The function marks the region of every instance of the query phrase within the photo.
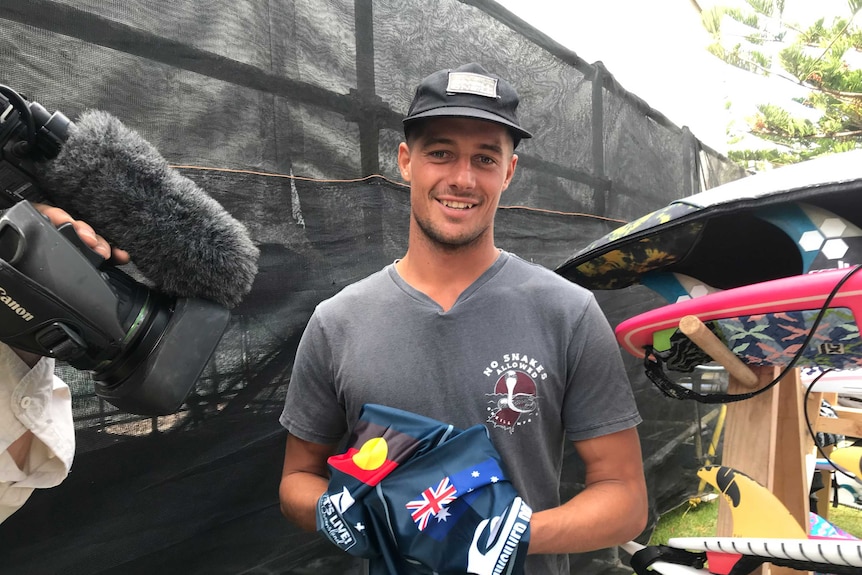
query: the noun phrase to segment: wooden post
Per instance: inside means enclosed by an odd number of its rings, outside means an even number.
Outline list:
[[[774,482],[778,413],[778,392],[777,386],[750,399],[727,404],[721,463],[744,473],[769,489]],[[732,536],[732,521],[729,508],[723,498],[720,501],[717,528],[717,536]],[[758,388],[770,383],[779,372],[774,366],[752,367],[758,378]],[[750,392],[751,388],[730,375],[727,393],[734,394]]]
[[[750,399],[728,404],[721,464],[743,472],[769,489],[782,501],[803,529],[808,533],[808,484],[805,465],[805,454],[808,450],[803,434],[802,392],[797,369],[793,370],[771,389]],[[717,536],[728,536],[732,535],[732,522],[729,509],[722,499],[719,505]],[[759,380],[758,389],[768,384],[781,372],[777,366],[752,367]],[[766,565],[753,573],[764,575],[799,575],[799,570]],[[745,393],[752,389],[731,376],[727,393]]]
[[[689,315],[679,319],[679,330],[684,334],[702,350],[708,354],[712,359],[724,367],[727,372],[738,382],[749,388],[756,389],[759,385],[758,376],[745,364],[713,333],[706,326],[697,316]]]
[[[778,385],[779,390],[777,440],[775,458],[775,474],[771,490],[784,504],[806,533],[809,533],[809,484],[806,457],[813,447],[805,422],[803,410],[804,391],[801,384],[798,369],[792,369]]]
[[[828,520],[831,495],[831,478],[832,474],[827,470],[815,471],[820,477],[823,483],[824,487],[817,491],[817,507],[816,512],[823,518]],[[819,412],[821,403],[823,399],[829,400],[827,396],[833,395],[837,397],[837,394],[826,394],[822,392],[813,392],[809,394],[807,404],[810,421],[813,430],[817,431],[821,417]],[[815,457],[820,457],[820,453],[814,444],[814,440],[810,438],[809,441],[811,452]],[[829,446],[823,450],[830,453],[833,446]],[[830,400],[830,404],[835,404],[835,400]]]

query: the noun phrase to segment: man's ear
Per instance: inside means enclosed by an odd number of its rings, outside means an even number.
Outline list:
[[[511,160],[507,168],[506,176],[503,184],[502,191],[505,191],[508,187],[513,177],[518,160],[518,156],[516,154],[512,154]]]
[[[398,156],[398,164],[402,179],[409,184],[411,180],[410,150],[409,146],[404,142],[399,143]]]

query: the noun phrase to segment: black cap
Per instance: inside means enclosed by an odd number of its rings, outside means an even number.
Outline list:
[[[407,115],[402,122],[406,125],[415,120],[436,117],[465,117],[486,120],[503,125],[509,129],[517,141],[523,138],[531,138],[532,134],[522,128],[519,124],[516,112],[519,101],[517,91],[505,80],[487,72],[482,66],[476,63],[469,63],[453,70],[446,69],[435,72],[423,79],[417,89]]]

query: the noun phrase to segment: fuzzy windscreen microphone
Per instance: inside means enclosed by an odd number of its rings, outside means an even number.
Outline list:
[[[180,297],[198,297],[212,300],[229,308],[235,307],[250,290],[257,271],[258,248],[252,242],[245,227],[191,180],[174,170],[153,146],[110,114],[100,111],[86,111],[69,129],[69,136],[56,158],[41,165],[39,181],[52,201],[75,217],[85,221],[113,245],[128,251],[135,265],[162,292]]]

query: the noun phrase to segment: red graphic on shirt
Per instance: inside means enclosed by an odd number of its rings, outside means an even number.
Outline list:
[[[501,427],[513,432],[516,426],[528,422],[532,414],[536,412],[538,406],[536,401],[537,389],[534,381],[528,374],[517,370],[507,370],[496,382],[493,394],[489,394],[494,398],[491,403],[489,422],[493,423],[495,427]]]

